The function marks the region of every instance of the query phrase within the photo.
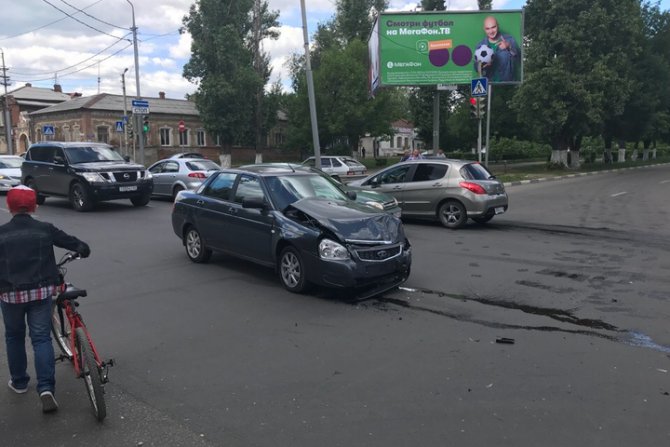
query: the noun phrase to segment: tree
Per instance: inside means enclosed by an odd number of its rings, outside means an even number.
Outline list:
[[[218,137],[225,153],[229,155],[233,144],[253,144],[255,132],[254,126],[256,113],[257,102],[248,100],[248,92],[256,92],[263,89],[269,75],[266,62],[260,61],[254,52],[255,40],[252,9],[254,0],[197,0],[183,20],[184,29],[192,35],[191,58],[184,68],[183,74],[190,81],[199,85],[193,96],[205,128],[210,134]],[[273,37],[272,27],[277,25],[277,13],[267,13],[267,4],[263,3],[261,9],[263,13],[258,32],[261,37]]]
[[[605,123],[609,117],[620,116],[632,91],[632,78],[629,60],[641,51],[641,26],[638,0],[625,0],[614,2],[607,0],[565,0],[558,2],[547,0],[528,0],[525,17],[525,31],[528,42],[525,81],[513,99],[513,106],[518,111],[520,120],[531,128],[536,136],[552,145],[552,163],[567,165],[567,148],[578,152],[582,137],[603,132]]]

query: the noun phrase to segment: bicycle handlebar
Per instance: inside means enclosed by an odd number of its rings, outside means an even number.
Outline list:
[[[79,253],[73,252],[67,252],[56,265],[60,268],[67,263],[77,259],[81,259],[81,255]]]

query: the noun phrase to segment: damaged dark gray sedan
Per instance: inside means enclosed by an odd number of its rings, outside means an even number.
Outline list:
[[[281,282],[288,291],[299,293],[305,291],[311,284],[350,291],[357,298],[376,295],[399,285],[408,278],[411,264],[411,250],[400,219],[382,211],[355,202],[355,192],[345,193],[317,174],[280,166],[259,165],[236,169],[223,170],[214,174],[197,191],[182,191],[177,195],[172,214],[172,225],[177,236],[181,238],[188,257],[195,263],[207,262],[213,251],[220,251],[276,269]]]

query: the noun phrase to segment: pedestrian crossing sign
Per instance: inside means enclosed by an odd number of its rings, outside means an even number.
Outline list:
[[[116,121],[116,132],[124,132],[124,121]]]
[[[55,129],[53,125],[44,125],[42,129],[42,131],[43,135],[47,136],[51,136],[55,135]]]
[[[487,94],[487,78],[484,77],[480,78],[476,78],[471,80],[471,96],[475,97],[486,96]]]

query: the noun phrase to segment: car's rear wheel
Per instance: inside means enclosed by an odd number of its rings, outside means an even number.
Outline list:
[[[75,183],[71,186],[70,193],[70,201],[73,207],[77,211],[82,212],[87,211],[93,208],[94,202],[87,188],[81,183]]]
[[[460,202],[453,200],[442,203],[438,210],[438,216],[443,226],[451,229],[455,229],[464,226],[467,220],[467,213],[465,207]]]
[[[182,186],[178,185],[176,185],[173,189],[172,197],[174,201],[175,200],[179,192],[184,190],[184,188]]]
[[[304,264],[299,253],[294,247],[288,246],[282,250],[279,260],[279,266],[278,270],[280,279],[284,287],[291,292],[297,293],[301,293],[307,290],[308,286],[305,275]]]
[[[26,186],[32,189],[36,192],[36,205],[40,205],[44,204],[46,196],[39,194],[38,190],[35,183],[34,179],[30,179],[26,182]]]
[[[207,248],[201,235],[196,227],[189,227],[185,233],[184,238],[184,243],[187,255],[192,262],[199,263],[204,263],[208,262],[212,254],[212,250]]]

